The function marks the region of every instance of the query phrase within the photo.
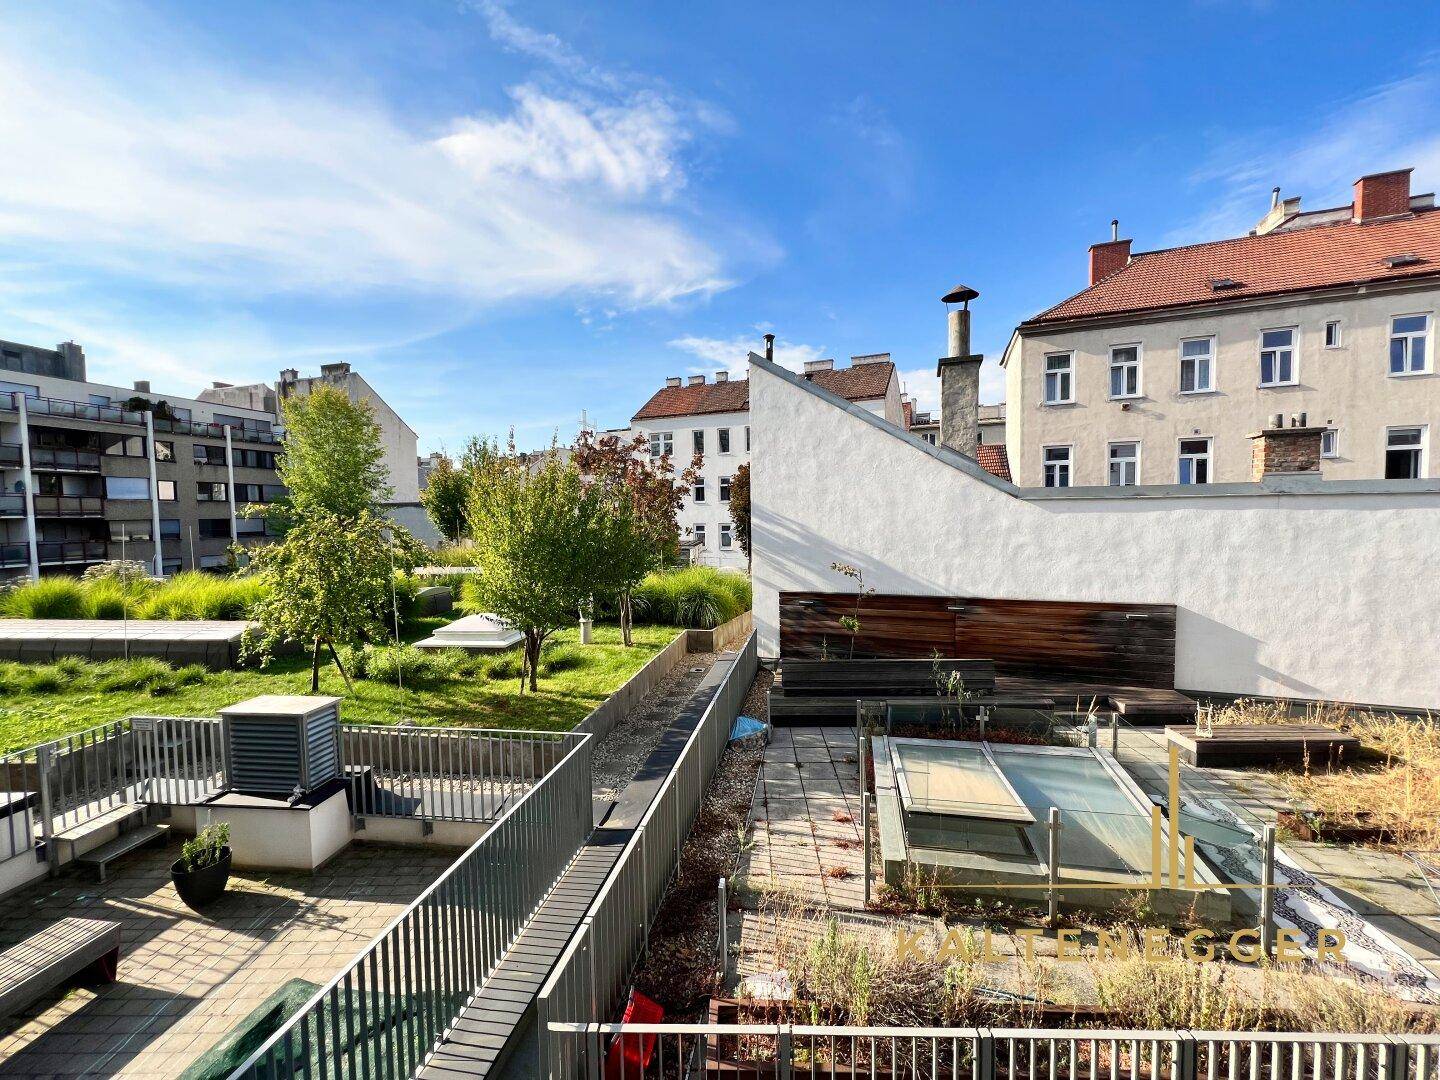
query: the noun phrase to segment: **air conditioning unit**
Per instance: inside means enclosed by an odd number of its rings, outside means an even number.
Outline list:
[[[290,796],[309,792],[340,776],[339,719],[339,697],[262,695],[220,710],[228,790],[244,794]]]

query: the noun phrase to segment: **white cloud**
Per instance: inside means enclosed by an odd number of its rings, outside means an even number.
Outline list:
[[[1285,130],[1267,131],[1224,142],[1211,153],[1205,165],[1192,177],[1203,212],[1161,238],[1163,243],[1173,245],[1242,234],[1254,226],[1268,208],[1271,188],[1280,184],[1283,197],[1302,195],[1304,209],[1317,209],[1350,203],[1353,181],[1363,174],[1414,165],[1412,191],[1431,191],[1440,181],[1440,67],[1433,56],[1414,74],[1337,105],[1314,124],[1291,118]]]
[[[933,368],[900,371],[900,376],[903,390],[911,396],[915,403],[915,412],[930,412],[938,416],[940,408],[940,382]]]
[[[697,374],[726,369],[733,377],[744,378],[748,373],[748,353],[753,352],[764,355],[763,328],[759,328],[757,333],[739,334],[727,339],[709,337],[687,336],[669,341],[668,345],[705,361],[705,365],[692,365],[688,372]],[[803,370],[805,362],[826,358],[824,347],[776,339],[774,357],[776,362],[782,366],[795,371]]]
[[[673,197],[685,181],[680,152],[688,137],[684,120],[658,96],[643,92],[603,102],[525,87],[514,90],[512,109],[457,117],[437,129],[417,130],[361,97],[227,76],[214,60],[129,41],[113,43],[128,59],[112,77],[68,62],[58,38],[9,32],[0,43],[0,142],[13,166],[0,171],[0,243],[63,267],[119,271],[134,281],[220,288],[251,295],[283,291],[411,290],[482,303],[561,294],[606,296],[625,306],[661,303],[726,287],[725,257]]]

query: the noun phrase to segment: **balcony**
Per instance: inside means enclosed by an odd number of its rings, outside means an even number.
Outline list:
[[[104,499],[98,496],[46,495],[36,494],[34,498],[35,514],[37,518],[65,517],[100,518],[104,516]]]
[[[43,566],[72,565],[84,565],[104,561],[106,557],[106,543],[102,541],[75,541],[47,542],[37,544],[39,563]],[[27,544],[0,544],[0,568],[26,567],[29,563],[29,549]]]
[[[23,465],[22,449],[18,444],[2,443],[0,447],[0,468],[19,468]]]
[[[44,397],[35,397],[14,393],[0,393],[0,412],[19,412],[18,397],[25,396],[28,415],[45,416],[144,427],[146,413],[112,405],[101,405]],[[224,440],[227,425],[204,423],[154,416],[154,429],[157,434],[171,433]],[[281,440],[273,431],[231,427],[232,438],[237,441],[279,445]]]
[[[20,494],[2,494],[0,498],[0,519],[7,518],[23,518],[25,514],[24,496]]]
[[[92,451],[61,448],[32,448],[30,454],[32,471],[80,472],[97,473],[101,470],[101,457],[99,453]]]

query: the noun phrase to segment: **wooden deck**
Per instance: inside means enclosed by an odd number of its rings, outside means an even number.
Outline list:
[[[1240,764],[1298,763],[1307,760],[1317,764],[1335,763],[1342,760],[1353,760],[1360,750],[1359,739],[1334,729],[1318,725],[1224,725],[1214,728],[1210,736],[1198,737],[1194,725],[1170,726],[1166,728],[1167,741],[1178,746],[1183,760],[1196,767],[1205,767]]]
[[[514,1037],[533,1011],[536,995],[610,873],[629,838],[630,830],[597,829],[495,972],[463,1010],[448,1038],[416,1075],[421,1080],[484,1079],[503,1064],[508,1052],[513,1050]]]

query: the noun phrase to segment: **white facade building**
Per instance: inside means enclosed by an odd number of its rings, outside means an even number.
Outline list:
[[[748,562],[736,536],[730,510],[730,481],[740,467],[749,463],[755,438],[749,411],[749,382],[729,379],[726,372],[717,372],[713,382],[702,375],[670,378],[633,417],[631,432],[647,436],[653,457],[669,453],[678,473],[684,470],[696,453],[702,456],[700,475],[678,516],[683,544],[695,564],[745,570]],[[831,360],[808,362],[801,378],[855,404],[898,426],[903,424],[900,382],[888,353],[853,357],[851,367],[837,369]]]

